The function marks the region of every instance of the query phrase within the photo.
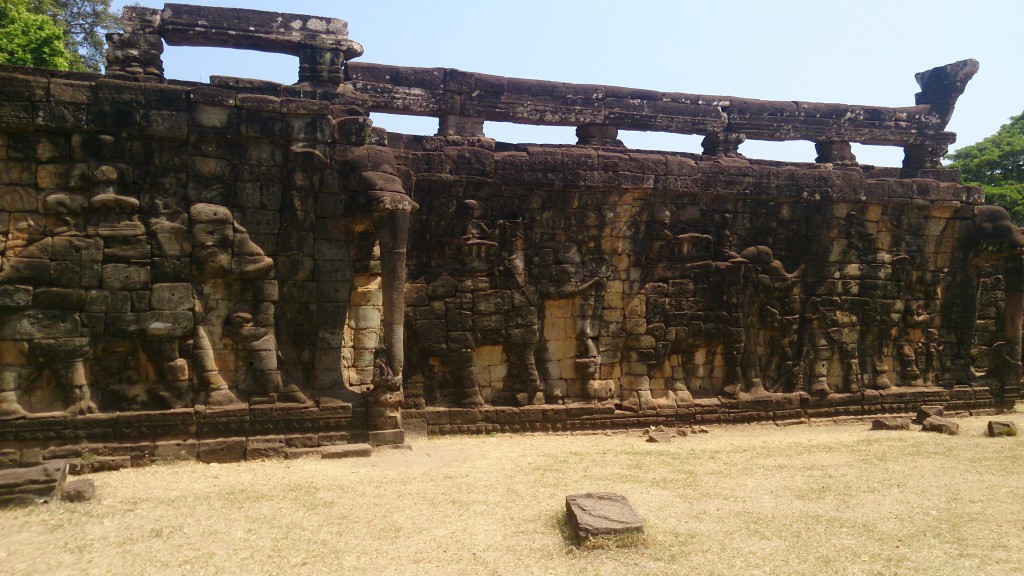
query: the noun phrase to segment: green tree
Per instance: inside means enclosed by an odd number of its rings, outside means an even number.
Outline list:
[[[104,36],[106,32],[120,30],[120,15],[110,10],[110,0],[0,0],[0,9],[19,25],[10,26],[5,22],[0,28],[0,33],[10,45],[18,47],[14,52],[53,52],[52,39],[55,28],[65,49],[66,64],[59,58],[56,65],[45,58],[33,60],[35,66],[98,72],[102,70],[105,48]],[[23,57],[8,63],[24,63],[28,61]],[[51,26],[45,26],[41,19],[50,19]]]
[[[948,159],[952,160],[951,166],[961,170],[965,182],[981,186],[986,191],[986,203],[1000,206],[1007,210],[1017,225],[1024,225],[1024,112],[1013,117],[994,134],[977,143],[963,148],[949,155]]]
[[[1,0],[0,5],[0,64],[44,67],[58,69],[68,69],[73,59],[64,42],[64,34],[62,28],[47,15],[37,11],[39,7],[38,3],[27,0]]]
[[[56,10],[50,14],[56,23],[63,25],[65,44],[72,56],[72,68],[97,72],[101,71],[104,63],[105,49],[105,33],[119,29],[120,23],[120,15],[110,10],[111,0],[48,0]]]

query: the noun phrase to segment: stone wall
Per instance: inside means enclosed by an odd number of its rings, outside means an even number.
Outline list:
[[[576,146],[471,146],[459,139],[394,137],[399,163],[414,173],[414,196],[423,208],[414,216],[407,302],[406,407],[427,410],[404,415],[427,418],[433,405],[469,407],[469,424],[490,424],[485,406],[568,405],[571,413],[580,402],[611,406],[624,418],[655,414],[684,421],[746,411],[772,418],[895,410],[915,402],[948,401],[964,407],[994,407],[991,383],[979,377],[989,366],[980,362],[1003,324],[992,264],[978,264],[973,244],[978,190],[955,183],[956,174],[943,170],[922,178],[898,178],[899,170],[811,164],[790,164]],[[978,295],[962,287],[980,280],[983,289],[977,334],[970,302]],[[503,411],[508,423],[518,423],[522,413]]]
[[[0,75],[0,463],[9,466],[71,456],[113,468],[183,453],[208,460],[295,455],[339,442],[401,443],[403,424],[436,433],[574,429],[835,416],[905,411],[936,402],[953,412],[1012,405],[1020,393],[1024,238],[1000,209],[981,206],[981,193],[936,162],[952,136],[944,127],[977,62],[967,61],[921,73],[916,106],[903,109],[803,103],[788,113],[790,104],[512,79],[457,71],[345,64],[363,50],[346,36],[344,21],[169,4],[163,11],[129,8],[125,33],[110,36],[108,76],[2,67]],[[160,62],[161,43],[230,46],[298,54],[302,70],[296,86],[225,77],[205,84],[166,80]],[[498,143],[482,134],[485,118],[578,125],[579,145],[561,146]],[[702,155],[626,150],[617,139],[618,127],[704,133]],[[808,164],[750,160],[738,152],[746,138],[815,140],[820,156]],[[367,118],[375,110],[438,116],[435,137],[388,135]],[[901,169],[857,165],[850,141],[903,146],[908,157]]]
[[[6,443],[175,438],[244,437],[280,433],[327,434],[333,444],[339,432],[366,438],[363,392],[372,384],[373,350],[381,345],[381,265],[373,220],[373,190],[389,186],[350,181],[395,171],[383,131],[372,129],[364,113],[341,100],[315,100],[301,90],[254,83],[242,91],[230,85],[129,83],[88,75],[7,68],[0,71],[3,122],[0,128],[0,236],[3,240],[0,279],[0,404]],[[104,431],[81,433],[67,415],[82,416]],[[233,423],[229,430],[213,423],[203,407],[220,408],[217,418]]]

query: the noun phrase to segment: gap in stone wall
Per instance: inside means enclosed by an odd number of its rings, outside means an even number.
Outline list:
[[[537,126],[504,122],[486,121],[484,125],[484,134],[488,137],[500,142],[544,144],[575,144],[577,140],[574,127],[556,126]]]
[[[297,80],[298,58],[290,55],[223,48],[172,46],[165,45],[162,55],[166,77],[188,81],[201,82],[209,82],[210,76],[224,76],[256,79],[293,85]]]
[[[628,149],[691,153],[698,154],[702,152],[701,143],[703,139],[703,135],[679,134],[656,132],[643,132],[619,130],[619,138]]]
[[[438,119],[432,117],[399,115],[374,112],[369,114],[374,126],[382,128],[386,130],[390,133],[425,136],[432,136],[436,134],[438,129]]]

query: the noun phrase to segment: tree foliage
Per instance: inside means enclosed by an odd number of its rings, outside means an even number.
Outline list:
[[[102,69],[105,47],[104,36],[106,32],[118,29],[120,21],[118,14],[110,11],[110,0],[0,0],[0,63],[4,63],[98,72]],[[62,46],[64,51],[58,50],[58,46]]]
[[[994,134],[975,144],[963,148],[949,155],[953,167],[960,169],[966,182],[980,186],[986,191],[986,203],[1001,206],[1007,210],[1016,224],[1024,226],[1024,112],[1013,117]]]
[[[64,43],[64,34],[62,28],[47,15],[38,11],[38,3],[27,0],[4,0],[0,5],[0,64],[43,67],[58,69],[68,69],[72,62],[72,57]]]
[[[63,24],[65,45],[72,54],[72,68],[98,72],[103,68],[105,50],[105,32],[116,30],[119,26],[120,16],[110,10],[111,0],[48,0],[56,10],[50,13],[55,22]]]

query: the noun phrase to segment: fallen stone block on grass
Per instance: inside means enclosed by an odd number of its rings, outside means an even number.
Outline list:
[[[889,431],[898,430],[909,430],[911,422],[909,418],[901,417],[881,417],[873,420],[872,423],[871,430],[885,430]]]
[[[583,543],[592,538],[642,533],[644,529],[642,520],[629,503],[625,496],[615,493],[598,492],[566,496],[566,516],[578,543]]]
[[[60,495],[61,501],[70,502],[83,502],[92,500],[95,496],[95,482],[91,479],[76,479],[66,483]]]
[[[927,432],[934,432],[952,435],[958,435],[959,425],[955,422],[949,419],[938,416],[932,416],[922,421],[922,431]]]
[[[989,421],[987,425],[987,435],[990,437],[1005,437],[1016,436],[1018,432],[1016,425],[1010,421]]]
[[[17,506],[26,506],[38,503],[47,503],[59,498],[65,484],[68,473],[68,463],[62,460],[58,460],[31,467],[10,469],[0,471],[0,507]]]
[[[914,420],[914,423],[919,424],[923,424],[929,417],[936,416],[940,417],[944,416],[944,411],[943,407],[934,405],[919,406],[917,414]]]

